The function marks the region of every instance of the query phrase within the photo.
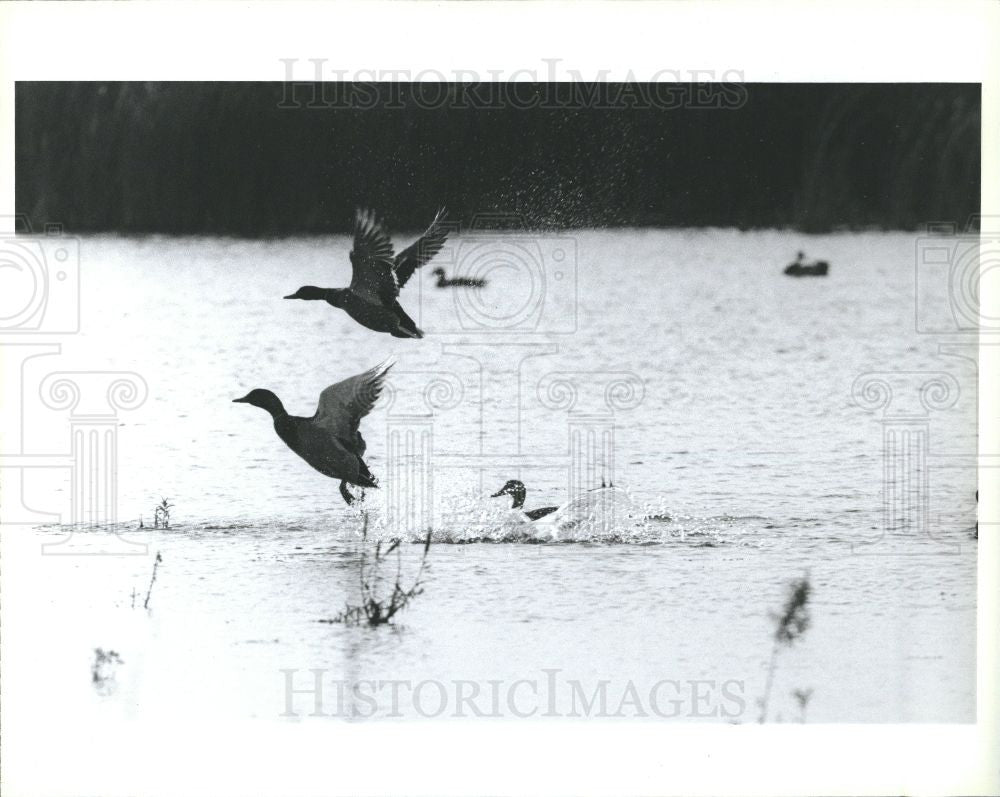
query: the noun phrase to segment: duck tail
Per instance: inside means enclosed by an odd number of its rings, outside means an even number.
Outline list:
[[[370,471],[366,463],[365,463],[359,459],[359,474],[357,479],[354,483],[361,487],[370,488],[378,488],[378,480]]]
[[[392,331],[392,335],[396,337],[421,338],[424,337],[423,331],[418,328],[415,323],[402,308],[397,301],[393,308],[398,319],[399,323],[396,329]]]
[[[424,337],[424,332],[411,322],[411,324],[405,325],[401,324],[391,333],[394,337],[403,338],[419,339]]]

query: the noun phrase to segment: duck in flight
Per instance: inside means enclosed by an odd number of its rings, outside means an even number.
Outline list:
[[[398,303],[399,292],[416,269],[424,265],[441,250],[447,237],[446,211],[441,209],[423,235],[416,241],[397,255],[384,224],[373,211],[365,211],[358,209],[355,219],[352,250],[350,256],[352,267],[352,279],[349,287],[344,289],[321,288],[305,285],[284,299],[322,300],[335,307],[343,309],[362,326],[377,332],[384,332],[400,338],[423,338],[423,333]]]
[[[525,485],[520,480],[510,480],[497,492],[490,497],[498,497],[504,495],[511,495],[513,500],[512,509],[522,509],[524,504],[526,493]],[[556,511],[558,506],[549,506],[526,511],[523,513],[532,521],[537,520]]]
[[[436,288],[461,287],[481,288],[486,286],[486,282],[484,279],[472,278],[447,278],[446,273],[443,268],[437,267],[431,273],[437,276]]]
[[[359,423],[371,410],[379,396],[392,363],[385,363],[369,370],[329,386],[320,395],[318,408],[312,417],[301,417],[289,415],[278,397],[270,390],[257,388],[241,398],[235,399],[233,403],[245,403],[262,408],[272,416],[275,430],[288,447],[315,469],[326,476],[340,480],[339,490],[346,503],[350,504],[356,499],[347,488],[348,483],[364,488],[377,488],[377,481],[363,460],[366,444],[359,431]]]

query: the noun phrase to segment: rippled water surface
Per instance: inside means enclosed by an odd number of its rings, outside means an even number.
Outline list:
[[[803,719],[792,690],[810,690],[808,722],[972,722],[975,710],[975,352],[949,351],[914,330],[914,235],[846,234],[804,239],[791,233],[716,231],[593,231],[542,242],[570,253],[543,296],[525,268],[496,269],[479,297],[434,290],[430,274],[417,274],[401,299],[429,335],[419,342],[371,334],[325,304],[281,300],[302,284],[347,284],[346,238],[269,242],[84,239],[83,331],[65,346],[79,368],[135,371],[149,384],[146,403],[119,415],[118,529],[122,536],[57,526],[5,534],[4,634],[9,648],[26,652],[6,667],[52,684],[50,699],[86,717],[113,710],[144,720],[186,713],[276,719],[286,710],[286,669],[303,689],[316,668],[327,681],[475,682],[482,708],[488,681],[499,681],[504,705],[511,685],[526,678],[514,706],[573,715],[573,681],[592,693],[605,680],[612,715],[632,682],[647,712],[655,683],[674,720],[756,722],[775,622],[791,578],[810,576],[812,624],[800,642],[778,654],[769,720]],[[358,597],[359,513],[343,506],[334,482],[309,469],[277,439],[263,411],[230,402],[255,387],[271,387],[294,414],[311,415],[321,388],[391,356],[397,360],[390,391],[363,424],[369,464],[384,486],[366,496],[371,530],[398,529],[381,504],[388,489],[420,516],[405,532],[414,541],[433,528],[425,590],[389,629],[325,623]],[[509,512],[509,499],[487,497],[511,477],[527,483],[527,507],[566,504],[570,481],[597,488],[605,477],[618,487],[611,521],[537,530]],[[884,465],[883,436],[893,412],[905,414],[929,443],[917,488]],[[886,370],[908,373],[886,408],[863,406],[851,388]],[[393,476],[388,450],[406,438],[428,440],[424,477]],[[84,688],[97,646],[121,653],[111,695]],[[572,458],[572,429],[613,430],[613,457]],[[786,279],[780,270],[800,246],[832,263],[830,278]],[[171,530],[134,530],[162,496],[175,503]],[[946,399],[920,404],[919,385],[941,372],[949,376]],[[883,500],[909,491],[920,506],[884,521]],[[384,690],[373,703],[347,696],[363,716],[394,716]],[[40,556],[39,542],[60,542],[51,552],[149,551],[133,556]],[[526,307],[540,313],[536,328],[510,334],[502,326]],[[413,577],[422,546],[401,546],[402,581]],[[144,601],[156,551],[163,556],[147,612],[131,606]],[[294,721],[327,722],[300,694]],[[53,488],[68,517],[69,485]]]

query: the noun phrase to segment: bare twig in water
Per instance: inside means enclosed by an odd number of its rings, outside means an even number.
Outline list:
[[[813,689],[796,689],[791,692],[799,707],[799,721],[804,724],[806,720],[807,707],[813,693]]]
[[[788,596],[781,610],[769,614],[776,623],[764,694],[758,702],[760,709],[759,723],[766,721],[770,697],[779,650],[783,647],[790,647],[805,634],[811,624],[811,618],[808,606],[811,590],[808,574],[802,578],[794,580],[789,585]]]
[[[167,498],[162,498],[160,504],[155,506],[154,515],[154,528],[161,528],[161,522],[164,529],[169,528],[170,516],[170,511],[174,505],[169,503]]]
[[[156,578],[158,566],[162,559],[160,552],[158,551],[155,559],[151,579],[144,602],[144,608],[148,609],[152,591]]]
[[[428,566],[427,561],[431,540],[430,531],[424,542],[419,568],[412,584],[407,589],[402,586],[402,565],[400,539],[393,539],[383,551],[381,540],[377,543],[370,559],[366,549],[368,522],[368,513],[364,512],[363,517],[362,538],[359,565],[359,577],[361,592],[361,605],[347,604],[344,610],[329,622],[357,625],[364,623],[373,626],[389,623],[394,616],[408,605],[411,600],[423,592],[423,575]],[[396,573],[391,591],[388,596],[383,596],[381,586],[384,580],[382,569],[385,562],[394,551],[396,555]]]

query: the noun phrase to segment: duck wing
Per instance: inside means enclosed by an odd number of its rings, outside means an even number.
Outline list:
[[[538,519],[555,512],[560,508],[556,506],[546,507],[538,508],[525,512],[528,518],[532,521],[538,520]]]
[[[383,223],[373,211],[358,209],[355,217],[353,246],[350,256],[352,267],[352,278],[350,289],[353,293],[368,302],[381,305],[391,305],[399,293],[399,285],[394,267],[394,255],[392,243]]]
[[[361,419],[369,413],[381,394],[385,378],[393,363],[389,362],[379,365],[367,371],[336,383],[322,391],[317,410],[311,421],[314,427],[322,430],[355,452],[361,454],[365,449],[365,444],[358,430]]]
[[[428,228],[420,238],[397,255],[395,259],[395,272],[399,287],[404,286],[416,269],[424,265],[440,252],[450,231],[446,219],[447,209],[441,208]]]

